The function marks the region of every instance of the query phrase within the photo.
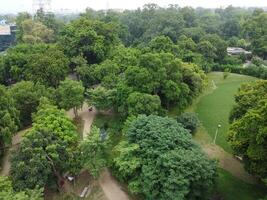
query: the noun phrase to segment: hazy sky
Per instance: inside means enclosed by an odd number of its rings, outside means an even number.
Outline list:
[[[177,4],[180,6],[205,7],[210,8],[221,7],[225,7],[229,5],[244,7],[267,7],[267,0],[52,0],[52,9],[55,10],[64,9],[79,10],[83,10],[87,7],[90,7],[94,9],[105,9],[109,4],[109,8],[117,8],[130,9],[134,9],[143,5],[147,3],[156,3],[161,6],[166,6],[170,4]],[[0,0],[0,13],[27,11],[31,12],[32,8],[32,0]]]

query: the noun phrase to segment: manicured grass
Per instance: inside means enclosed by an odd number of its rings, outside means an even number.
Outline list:
[[[206,95],[202,96],[196,104],[195,107],[195,112],[197,113],[200,120],[203,126],[212,139],[214,138],[218,123],[221,124],[221,128],[219,130],[217,138],[216,143],[220,146],[226,151],[231,153],[232,151],[229,145],[226,140],[229,127],[229,121],[228,123],[229,114],[234,104],[234,96],[241,85],[243,83],[256,80],[256,79],[252,77],[235,74],[231,74],[225,79],[223,79],[223,74],[220,72],[213,72],[207,75],[210,83],[210,86],[206,92]]]
[[[263,186],[259,185],[252,185],[244,182],[234,177],[228,172],[222,169],[218,169],[218,173],[219,175],[217,179],[217,190],[222,198],[226,200],[238,200],[236,199],[245,200],[258,200],[262,198],[266,195],[267,195],[267,188]]]

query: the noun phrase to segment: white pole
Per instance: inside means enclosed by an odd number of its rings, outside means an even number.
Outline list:
[[[215,135],[213,143],[216,144],[217,134],[218,136],[218,131],[221,126],[222,125],[218,124]]]

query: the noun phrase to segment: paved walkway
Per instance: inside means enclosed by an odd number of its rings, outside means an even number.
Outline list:
[[[84,121],[83,138],[85,139],[90,132],[93,121],[97,112],[95,108],[94,107],[92,111],[89,111],[89,107],[85,102],[82,107],[82,109],[78,110],[78,116]],[[74,109],[72,109],[67,112],[67,114],[72,120],[75,116],[73,110]]]
[[[99,181],[99,183],[104,193],[109,200],[129,200],[129,198],[125,192],[122,189],[114,177],[113,178],[108,170],[109,169],[105,169],[101,175]],[[88,110],[89,108],[87,104],[84,104],[82,108],[78,113],[79,117],[84,121],[83,138],[85,139],[90,132],[91,126],[96,115],[97,111],[94,107],[90,113]],[[67,115],[74,119],[74,115],[73,110],[69,110]]]
[[[100,179],[99,180],[100,185],[106,196],[109,200],[129,200],[129,199],[128,195],[124,192],[116,180],[111,175],[107,168],[105,169],[101,175]]]

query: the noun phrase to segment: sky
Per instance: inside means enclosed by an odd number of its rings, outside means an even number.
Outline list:
[[[86,7],[90,7],[97,10],[102,9],[110,8],[121,9],[133,9],[141,7],[145,4],[150,3],[155,3],[161,6],[167,6],[170,4],[177,4],[182,7],[184,6],[201,7],[210,8],[225,7],[229,5],[237,6],[242,7],[267,7],[267,0],[50,0],[52,1],[51,5],[53,10],[67,9],[75,11],[83,11]],[[0,13],[14,13],[24,11],[32,12],[32,4],[33,0],[0,0]]]

